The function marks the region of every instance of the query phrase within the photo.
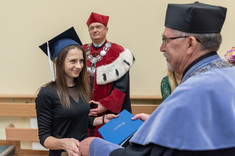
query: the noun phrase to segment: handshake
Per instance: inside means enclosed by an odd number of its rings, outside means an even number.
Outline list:
[[[61,139],[58,139],[61,141],[62,145],[62,149],[63,149],[67,152],[63,152],[62,151],[61,156],[81,156],[82,154],[80,152],[80,143],[77,139],[71,138],[65,138]],[[120,115],[111,114],[107,114],[99,117],[95,117],[93,124],[93,126],[95,126],[107,123],[107,121],[108,123],[111,119],[116,118]]]
[[[108,114],[104,116],[104,120],[108,122],[109,121],[114,118],[118,118],[116,119],[111,121],[110,124],[102,126],[99,131],[104,138],[104,140],[109,141],[116,144],[119,144],[120,140],[124,140],[135,132],[142,123],[141,122],[146,120],[150,117],[149,116],[148,114],[141,113],[143,114],[138,114],[134,116],[130,113],[125,110],[123,110],[119,115],[109,114]],[[67,140],[69,142],[65,142],[66,147],[68,148],[64,148],[67,152],[68,153],[64,152],[60,155],[67,156],[65,155],[74,156],[89,156],[89,149],[90,143],[96,138],[94,137],[89,137],[80,142],[77,140],[72,138]],[[120,122],[126,122],[126,125],[121,128],[123,130],[115,131],[117,130],[113,131],[111,130]],[[142,120],[140,121],[132,121],[138,119]],[[103,118],[101,117],[96,117],[99,118]],[[128,128],[130,132],[128,132]],[[119,117],[119,118],[116,117],[120,116]]]

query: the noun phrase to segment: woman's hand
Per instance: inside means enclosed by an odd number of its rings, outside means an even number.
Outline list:
[[[111,114],[107,114],[105,115],[104,116],[104,123],[106,123],[110,121],[111,119],[116,118],[120,115]]]
[[[146,121],[149,117],[150,115],[149,114],[141,113],[140,114],[136,114],[132,119],[133,120],[139,119],[143,121]]]
[[[67,154],[70,156],[81,156],[80,152],[79,151],[79,147],[78,149],[79,145],[79,141],[73,138],[66,138],[64,139],[63,140],[63,146],[65,151],[66,149]]]

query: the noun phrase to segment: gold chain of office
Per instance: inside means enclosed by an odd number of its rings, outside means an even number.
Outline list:
[[[103,58],[107,53],[107,52],[111,46],[111,42],[108,42],[107,40],[107,42],[103,48],[103,50],[101,50],[100,54],[99,54],[96,56],[95,57],[91,55],[91,51],[90,51],[92,43],[91,45],[91,43],[87,45],[86,51],[87,49],[86,55],[87,53],[87,59],[93,64],[94,64],[99,61],[103,59]]]

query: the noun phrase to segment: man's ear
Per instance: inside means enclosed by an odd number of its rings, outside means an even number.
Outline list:
[[[108,33],[108,27],[106,26],[105,28]]]
[[[191,36],[189,36],[188,39],[188,44],[187,49],[188,47],[188,52],[189,54],[193,52],[195,50],[197,43],[197,41],[195,37]]]

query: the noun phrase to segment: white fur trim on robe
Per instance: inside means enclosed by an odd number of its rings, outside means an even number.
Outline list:
[[[127,73],[133,64],[134,62],[134,57],[132,53],[127,49],[126,49],[121,53],[120,53],[119,57],[114,61],[110,64],[105,65],[98,67],[97,66],[96,73],[96,78],[97,84],[102,85],[112,82],[113,82],[119,79]]]

